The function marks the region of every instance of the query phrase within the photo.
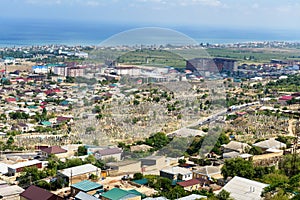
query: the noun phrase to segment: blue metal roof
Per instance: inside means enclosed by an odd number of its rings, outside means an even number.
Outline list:
[[[48,66],[38,65],[34,66],[32,66],[32,69],[48,69]]]
[[[86,192],[98,189],[103,188],[103,185],[87,180],[86,180],[79,182],[75,184],[71,185],[71,187],[78,189],[82,191]]]
[[[99,199],[93,196],[80,191],[75,197],[75,200],[99,200]]]

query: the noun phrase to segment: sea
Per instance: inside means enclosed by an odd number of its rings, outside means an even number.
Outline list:
[[[13,19],[8,20],[2,19],[0,21],[0,47],[48,45],[52,44],[63,45],[100,45],[105,41],[123,32],[135,29],[141,29],[150,25],[138,24],[110,23],[104,22],[98,22],[63,20],[36,20],[21,19],[23,20]],[[277,41],[300,42],[300,31],[276,29],[256,28],[244,28],[208,26],[193,26],[183,25],[161,26],[155,26],[155,24],[151,24],[150,27],[153,27],[170,30],[181,34],[199,43],[222,44],[240,43],[244,42],[259,41]]]

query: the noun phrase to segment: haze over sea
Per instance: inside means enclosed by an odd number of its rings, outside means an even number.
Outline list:
[[[0,24],[0,47],[41,45],[54,44],[79,45],[99,45],[104,40],[120,32],[135,28],[150,27],[142,24],[116,24],[90,22],[66,21],[28,20],[8,20],[1,19]],[[255,41],[300,41],[300,36],[299,31],[285,30],[280,30],[241,28],[198,26],[199,27],[179,26],[168,26],[163,28],[169,28],[185,34],[200,43],[222,44]]]

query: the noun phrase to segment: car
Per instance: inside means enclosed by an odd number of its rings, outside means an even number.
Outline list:
[[[121,179],[122,180],[129,180],[130,178],[129,173],[128,175],[124,175]]]

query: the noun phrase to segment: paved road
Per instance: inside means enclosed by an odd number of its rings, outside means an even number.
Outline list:
[[[201,126],[214,122],[220,117],[226,114],[229,114],[245,108],[251,106],[256,105],[260,103],[259,101],[255,101],[257,102],[253,102],[240,105],[235,105],[230,107],[230,111],[229,109],[223,109],[204,119],[201,119],[196,122],[193,123],[181,128],[177,130],[167,134],[168,135],[178,135],[178,133],[186,132],[187,131],[192,127],[197,126]],[[188,137],[186,136],[188,136],[192,134],[181,134],[179,135]]]

